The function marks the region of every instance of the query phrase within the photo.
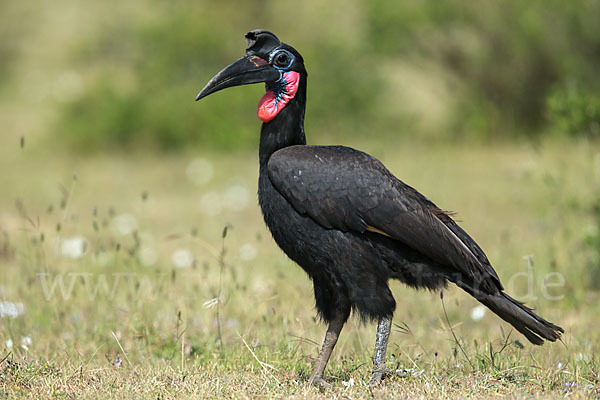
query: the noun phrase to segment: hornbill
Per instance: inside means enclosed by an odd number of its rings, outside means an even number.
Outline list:
[[[304,124],[307,83],[307,74],[302,57],[293,47],[281,42],[271,31],[253,30],[245,35],[248,44],[244,56],[225,68],[210,80],[197,96],[196,101],[227,87],[265,82],[267,92],[258,102],[258,118],[263,121],[260,135],[258,196],[264,219],[274,239],[283,251],[306,271],[313,282],[317,311],[321,318],[329,324],[321,350],[309,380],[313,385],[325,384],[323,373],[339,335],[352,309],[365,319],[378,320],[371,384],[380,382],[385,372],[385,355],[396,303],[388,286],[388,279],[397,279],[414,288],[443,289],[450,281],[467,292],[515,328],[534,344],[541,345],[544,339],[554,342],[562,336],[563,329],[539,317],[532,310],[503,292],[503,286],[483,251],[471,237],[457,225],[451,216],[413,188],[400,181],[380,161],[365,153],[345,146],[310,146],[306,144]]]

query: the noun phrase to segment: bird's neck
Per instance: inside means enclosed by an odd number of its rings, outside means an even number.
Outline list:
[[[283,148],[294,145],[305,145],[306,141],[304,129],[304,122],[306,99],[306,75],[302,74],[298,90],[295,97],[285,106],[271,122],[263,123],[261,130],[259,152],[260,166],[265,167],[271,155],[276,151]]]

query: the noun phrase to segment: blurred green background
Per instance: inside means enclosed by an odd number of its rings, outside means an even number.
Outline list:
[[[257,143],[257,126],[253,107],[263,88],[233,90],[196,105],[193,97],[218,70],[244,53],[244,32],[258,27],[271,30],[302,52],[309,72],[308,131],[311,139],[339,141],[354,136],[367,136],[374,141],[409,136],[430,140],[535,138],[547,134],[600,137],[600,104],[598,72],[600,68],[600,3],[592,0],[475,2],[445,1],[309,1],[294,3],[275,1],[214,2],[208,1],[126,1],[81,2],[60,0],[52,1],[2,2],[0,17],[0,97],[5,140],[25,136],[32,141],[85,152],[99,152],[107,149],[168,151],[185,148],[250,148]]]
[[[502,363],[485,358],[501,346],[510,328],[489,312],[475,319],[476,301],[454,287],[445,296],[449,320],[476,366],[471,369],[456,350],[437,293],[416,292],[395,282],[391,285],[399,304],[394,321],[411,327],[408,335],[395,328],[389,346],[398,366],[426,370],[411,382],[439,399],[476,375],[487,394],[538,393],[540,386],[564,395],[564,382],[600,386],[600,121],[600,1],[508,0],[500,2],[418,1],[160,1],[9,0],[0,2],[0,351],[3,389],[17,398],[105,391],[103,398],[131,398],[129,388],[176,397],[244,396],[294,394],[305,380],[325,329],[316,323],[311,281],[273,244],[256,203],[257,149],[260,125],[255,107],[265,88],[261,85],[232,88],[195,103],[196,94],[213,75],[245,52],[244,33],[255,28],[270,29],[303,54],[309,75],[306,127],[309,144],[347,144],[373,154],[401,179],[418,189],[444,209],[457,211],[460,223],[484,249],[510,293],[566,329],[564,343],[535,348],[514,332]],[[368,379],[374,329],[351,319],[346,325],[327,374],[362,382]],[[275,366],[277,384],[265,387],[242,337],[263,361]],[[157,388],[154,376],[175,376],[174,369],[189,377],[181,393],[169,383]],[[144,379],[142,384],[117,363],[124,350]],[[55,283],[62,278],[68,297],[58,287],[48,296],[43,278]],[[542,288],[557,273],[566,279],[561,287]],[[31,369],[7,368],[13,358]],[[92,383],[118,380],[131,386]],[[225,242],[220,235],[224,226],[230,226]],[[135,291],[121,275],[131,277]]]

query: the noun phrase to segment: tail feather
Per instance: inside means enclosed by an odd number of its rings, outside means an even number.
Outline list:
[[[501,318],[510,324],[527,338],[532,344],[541,345],[544,343],[544,339],[553,342],[560,338],[564,330],[560,327],[547,321],[533,312],[533,310],[503,292],[499,292],[492,294],[484,293],[473,288],[473,286],[461,280],[457,280],[455,283],[470,294],[496,314]]]

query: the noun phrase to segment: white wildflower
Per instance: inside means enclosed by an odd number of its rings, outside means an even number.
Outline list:
[[[138,229],[138,226],[136,218],[133,215],[125,213],[126,214],[121,214],[114,217],[111,222],[111,226],[113,230],[116,234],[125,235],[129,235]]]
[[[481,320],[485,315],[486,311],[486,308],[482,305],[478,305],[471,310],[470,316],[472,320],[477,321]]]
[[[246,208],[248,203],[249,195],[248,190],[244,186],[240,185],[232,185],[225,191],[224,198],[224,203],[226,207],[234,211],[240,211]]]
[[[87,251],[88,247],[88,242],[86,238],[80,235],[76,235],[71,237],[62,239],[58,238],[55,243],[55,253],[69,258],[76,259],[83,257]]]
[[[113,261],[113,255],[111,252],[103,251],[99,251],[95,256],[95,263],[103,268]]]
[[[217,192],[209,192],[204,194],[200,200],[200,208],[203,213],[209,216],[215,216],[220,214],[222,209],[221,199]]]
[[[239,251],[240,257],[242,260],[246,261],[250,261],[256,258],[258,252],[255,246],[249,243],[245,243],[247,244],[242,245]]]
[[[419,370],[415,368],[404,368],[402,369],[398,369],[396,370],[396,374],[401,377],[405,377],[410,375],[414,377],[417,377],[423,374],[424,370]]]
[[[192,265],[194,261],[194,257],[190,251],[186,249],[176,249],[173,253],[171,258],[174,265],[179,268],[186,268]]]
[[[27,347],[30,346],[32,343],[32,338],[29,336],[23,336],[21,339],[21,347],[26,350],[30,349]]]
[[[189,181],[197,185],[203,185],[209,183],[213,176],[213,167],[211,162],[205,159],[201,158],[196,158],[189,163],[186,169],[186,175]]]
[[[138,257],[140,261],[141,264],[145,266],[150,266],[154,265],[157,261],[158,259],[158,255],[156,251],[153,247],[147,246],[143,246],[140,250]]]
[[[23,303],[19,302],[14,303],[6,301],[2,301],[4,302],[0,302],[0,317],[3,318],[7,317],[16,318],[19,316],[24,314],[25,310]]]
[[[345,387],[349,388],[354,386],[354,382],[355,383],[353,378],[351,377],[347,382],[345,381],[342,382]]]

